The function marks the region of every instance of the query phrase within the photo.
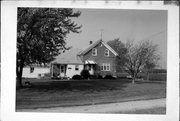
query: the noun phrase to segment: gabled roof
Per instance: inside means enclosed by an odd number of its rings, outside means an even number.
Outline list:
[[[56,57],[56,59],[50,63],[64,64],[83,64],[82,60],[81,59],[78,55],[81,50],[82,52],[82,50],[74,48],[70,48],[72,49],[67,50],[63,53],[62,53]]]
[[[88,48],[79,53],[79,55],[83,55],[87,53],[88,52],[97,45],[101,42],[103,41],[101,40],[99,40],[89,46]]]
[[[99,40],[89,46],[88,48],[79,53],[79,55],[83,55],[90,51],[92,49],[100,43],[101,43],[109,50],[116,56],[118,56],[117,52],[113,51],[115,50],[113,49],[107,44],[103,41],[101,40]]]
[[[108,43],[102,42],[103,45],[107,48],[116,56],[118,56],[118,53],[107,44]]]

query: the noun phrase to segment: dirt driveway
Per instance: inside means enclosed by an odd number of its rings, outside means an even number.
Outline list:
[[[116,103],[101,104],[93,105],[77,106],[65,107],[47,108],[29,109],[20,109],[16,111],[27,112],[56,112],[73,113],[108,113],[125,112],[138,110],[149,109],[162,107],[166,107],[166,102],[165,98],[160,98],[162,99],[143,100],[139,101],[132,101]]]

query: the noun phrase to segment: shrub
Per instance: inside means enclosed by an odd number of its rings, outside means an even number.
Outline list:
[[[107,75],[103,78],[106,79],[114,79],[116,78],[111,75]]]
[[[72,79],[77,80],[77,79],[81,79],[83,78],[79,75],[74,75],[72,78]]]
[[[81,73],[81,77],[85,79],[86,79],[90,78],[90,74],[88,70],[82,70]]]
[[[97,77],[97,79],[103,79],[102,75],[98,74]]]

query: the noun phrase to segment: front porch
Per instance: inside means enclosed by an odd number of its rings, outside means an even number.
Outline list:
[[[88,70],[90,74],[90,75],[94,75],[97,70],[97,66],[96,62],[95,62],[91,60],[86,60],[84,63],[84,70]]]
[[[91,75],[95,75],[95,74],[97,70],[97,64],[93,61],[85,61],[84,64],[68,64],[52,63],[51,66],[51,70],[50,75],[51,73],[51,78],[56,78],[60,79],[71,78],[75,75],[81,75],[81,72],[84,68],[84,70],[88,70],[90,74]]]
[[[62,79],[63,78],[67,78],[66,71],[67,73],[67,64],[51,64],[51,78],[58,78]]]

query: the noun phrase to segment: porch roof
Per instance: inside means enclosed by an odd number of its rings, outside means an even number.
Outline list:
[[[85,64],[96,64],[96,62],[92,60],[87,60],[86,59]]]
[[[67,50],[63,53],[62,53],[56,57],[56,59],[50,63],[64,64],[83,64],[82,60],[81,59],[79,55],[78,57],[78,54],[81,50],[80,49],[72,48],[69,50]]]

